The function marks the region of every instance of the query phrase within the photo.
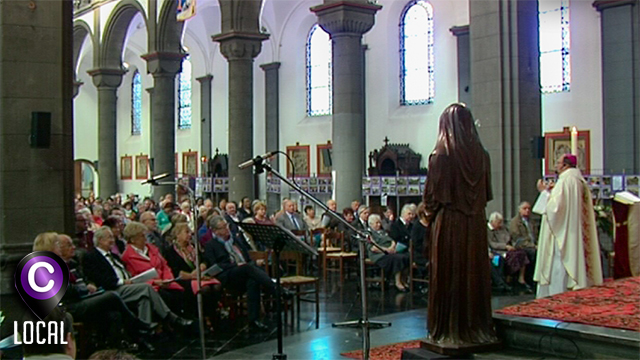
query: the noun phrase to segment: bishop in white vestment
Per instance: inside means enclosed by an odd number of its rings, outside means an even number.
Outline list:
[[[577,159],[574,155],[566,154],[561,157],[555,165],[559,177],[556,186],[547,186],[539,180],[538,187],[541,192],[538,202],[535,207],[542,216],[534,280],[538,282],[537,298],[554,295],[569,290],[575,290],[601,284],[603,280],[596,225],[591,192],[579,169],[576,168]]]

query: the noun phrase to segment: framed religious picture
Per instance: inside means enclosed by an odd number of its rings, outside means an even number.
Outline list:
[[[182,171],[183,175],[197,177],[198,173],[198,153],[194,151],[182,152]]]
[[[567,153],[571,153],[571,133],[569,127],[565,127],[562,132],[549,132],[545,133],[545,175],[550,175],[554,173],[555,165],[556,161],[563,155]],[[578,150],[578,167],[584,176],[590,174],[590,130],[578,131],[578,142],[577,146]]]
[[[126,155],[121,157],[120,179],[123,180],[131,180],[132,178],[132,156],[128,156]]]
[[[297,142],[295,146],[287,146],[286,150],[287,154],[293,163],[293,170],[291,167],[291,162],[287,160],[287,176],[291,178],[295,171],[295,177],[309,177],[310,173],[309,165],[310,159],[310,145],[300,145]]]
[[[139,180],[144,180],[148,178],[148,162],[149,160],[148,155],[139,155],[135,157],[136,164],[135,169],[136,167],[136,179]]]
[[[332,166],[332,146],[331,141],[328,141],[327,144],[317,144],[317,177],[327,177],[331,176]]]

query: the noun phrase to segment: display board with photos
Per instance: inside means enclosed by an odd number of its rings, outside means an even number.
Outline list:
[[[640,175],[625,175],[627,174],[617,175],[583,175],[584,178],[591,190],[592,196],[594,200],[603,199],[612,199],[616,192],[628,191],[637,195],[639,194],[639,189]],[[557,181],[557,176],[546,176],[544,181]]]
[[[224,193],[228,192],[229,183],[229,179],[226,177],[215,177],[217,178],[212,178],[212,192],[215,193]]]
[[[426,176],[378,176],[374,177],[367,177],[363,178],[362,188],[364,196],[380,196],[384,194],[391,196],[419,196],[423,194],[426,181]]]
[[[295,179],[295,183],[304,190],[312,194],[331,194],[333,189],[331,178],[323,177],[300,177]],[[267,178],[267,193],[282,193],[282,183],[280,179],[269,176]],[[295,191],[293,189],[289,189],[290,193]]]

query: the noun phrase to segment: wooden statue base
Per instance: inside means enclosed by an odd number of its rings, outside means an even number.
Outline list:
[[[421,348],[425,349],[432,352],[449,356],[461,356],[485,352],[501,350],[503,344],[499,341],[492,343],[473,344],[475,343],[463,344],[446,344],[434,343],[428,340],[423,340],[421,343]]]

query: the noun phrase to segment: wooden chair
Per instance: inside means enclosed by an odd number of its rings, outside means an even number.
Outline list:
[[[385,291],[385,287],[386,281],[384,269],[381,268],[377,265],[371,260],[367,258],[365,261],[365,273],[366,271],[365,282],[368,283],[379,283],[380,285],[382,295],[384,298]],[[370,270],[380,270],[380,276],[368,276]]]
[[[323,255],[323,277],[326,284],[327,278],[327,271],[339,271],[340,277],[340,284],[344,284],[344,276],[345,264],[349,261],[353,262],[357,261],[358,255],[356,252],[346,252],[344,242],[345,241],[343,232],[338,232],[336,236],[329,236],[325,238]],[[329,268],[329,262],[339,262],[339,269]],[[337,247],[340,251],[328,251],[328,249],[332,249]]]
[[[338,246],[336,240],[340,233],[332,230],[327,229],[323,231],[321,243],[319,247],[317,247],[318,255],[318,267],[323,274],[323,278],[326,283],[326,272],[325,267],[326,263],[326,254],[331,253],[341,252],[342,248]]]
[[[413,240],[410,240],[409,253],[410,260],[409,279],[410,292],[413,294],[414,288],[414,283],[421,283],[428,284],[429,282],[428,276],[427,279],[414,276],[414,271],[419,269],[419,267],[414,261],[414,244]],[[428,270],[428,263],[427,268]]]
[[[289,251],[284,251],[280,253],[280,261],[283,262],[291,261],[295,263],[296,269],[296,275],[283,277],[281,279],[281,285],[286,288],[294,292],[294,296],[296,300],[297,320],[300,321],[300,305],[301,301],[311,302],[315,303],[316,316],[315,321],[317,330],[319,327],[319,314],[320,310],[319,293],[319,282],[317,277],[304,276],[304,256],[302,253]],[[302,296],[309,295],[314,295],[313,300]],[[293,306],[291,306],[292,314],[292,320],[294,319]],[[312,288],[302,288],[308,285],[312,285]]]

